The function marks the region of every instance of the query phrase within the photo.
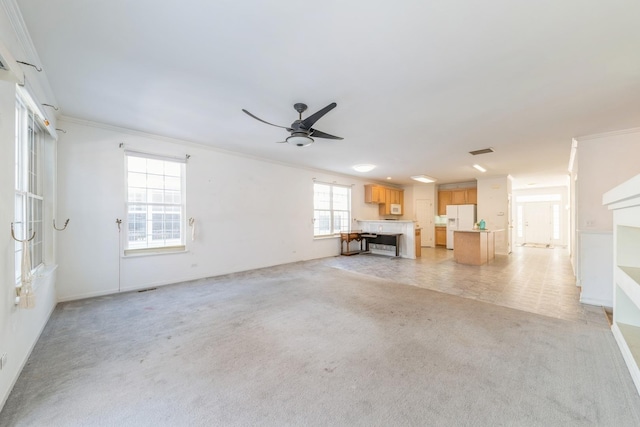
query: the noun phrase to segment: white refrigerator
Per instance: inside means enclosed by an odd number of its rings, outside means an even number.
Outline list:
[[[467,205],[448,205],[446,208],[446,215],[447,219],[446,226],[446,245],[447,249],[453,249],[454,245],[454,231],[459,230],[472,230],[476,221],[476,205],[469,204]]]

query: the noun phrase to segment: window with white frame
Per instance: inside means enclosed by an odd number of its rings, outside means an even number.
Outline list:
[[[125,151],[127,176],[127,216],[125,254],[160,251],[179,251],[185,249],[185,200],[184,193],[185,171],[185,160],[128,151]]]
[[[19,92],[16,99],[15,166],[15,192],[14,233],[16,238],[21,240],[30,239],[29,245],[31,264],[34,270],[44,263],[43,249],[44,243],[43,210],[44,206],[43,185],[43,146],[45,133],[41,118],[34,112],[26,95]],[[17,284],[21,279],[21,265],[23,246],[21,242],[15,242],[15,279]]]
[[[328,236],[348,231],[351,219],[351,187],[342,185],[323,183],[314,183],[314,236]]]

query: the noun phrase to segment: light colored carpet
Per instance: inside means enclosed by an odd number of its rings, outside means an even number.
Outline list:
[[[307,262],[159,288],[150,292],[124,294],[59,304],[0,415],[1,426],[46,426],[285,425],[355,425],[566,426],[579,425],[640,426],[640,401],[604,317],[601,325],[560,320],[405,285]]]

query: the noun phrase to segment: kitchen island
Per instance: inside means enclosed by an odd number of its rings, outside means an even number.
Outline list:
[[[477,265],[482,265],[495,258],[495,237],[494,232],[499,230],[469,230],[465,231],[454,231],[454,260],[460,264]]]
[[[358,228],[363,232],[363,237],[368,234],[379,236],[383,239],[397,238],[396,246],[391,250],[378,249],[370,247],[368,248],[370,253],[394,256],[398,256],[402,258],[416,259],[416,222],[409,220],[357,220]],[[387,242],[385,246],[393,246]],[[385,245],[384,241],[381,246]]]

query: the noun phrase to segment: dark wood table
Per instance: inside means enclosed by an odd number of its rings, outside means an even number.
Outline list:
[[[362,231],[352,231],[350,232],[340,232],[341,248],[341,255],[349,256],[358,254],[364,252],[363,246]],[[350,242],[354,240],[360,242],[360,249],[351,251],[349,250],[349,246]],[[344,249],[344,244],[346,241],[346,252]]]

